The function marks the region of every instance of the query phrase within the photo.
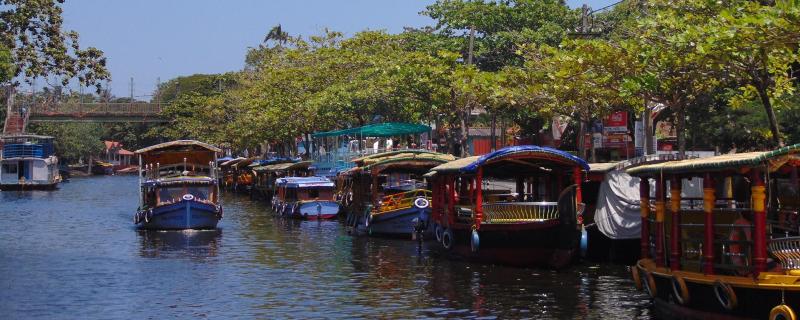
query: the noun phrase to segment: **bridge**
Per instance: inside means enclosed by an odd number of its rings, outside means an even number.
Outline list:
[[[161,116],[162,103],[131,102],[127,103],[113,103],[107,102],[93,103],[46,101],[26,105],[14,102],[13,95],[9,93],[7,101],[7,112],[3,130],[3,134],[20,134],[26,131],[27,124],[31,122],[128,122],[151,123],[166,122],[169,121]]]

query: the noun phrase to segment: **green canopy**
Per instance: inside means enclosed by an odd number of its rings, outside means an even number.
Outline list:
[[[366,137],[383,137],[396,136],[410,134],[416,134],[428,132],[432,130],[429,126],[420,124],[404,123],[383,123],[379,124],[375,124],[354,128],[323,132],[314,133],[312,137],[316,138],[337,136],[350,135],[358,135]]]

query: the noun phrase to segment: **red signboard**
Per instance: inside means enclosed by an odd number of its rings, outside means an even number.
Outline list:
[[[604,131],[608,133],[623,133],[628,131],[628,116],[627,112],[616,112],[606,117],[603,121],[604,127]]]

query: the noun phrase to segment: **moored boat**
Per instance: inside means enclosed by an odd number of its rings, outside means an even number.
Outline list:
[[[432,216],[436,238],[444,249],[466,258],[479,261],[521,266],[547,266],[559,269],[570,264],[579,246],[584,205],[581,198],[581,184],[589,167],[583,160],[566,152],[550,148],[531,145],[507,147],[485,155],[459,159],[433,168],[428,175],[433,182]]]
[[[0,144],[2,148],[0,155],[0,190],[10,190],[55,189],[62,179],[59,170],[58,159],[54,154],[53,138],[48,136],[30,135],[8,135],[0,137]]]
[[[339,211],[339,205],[334,199],[333,191],[334,187],[334,183],[325,177],[318,177],[286,177],[277,179],[276,182],[275,194],[272,199],[272,208],[274,212],[282,216],[300,219],[312,220],[335,219]]]
[[[800,164],[800,144],[771,151],[742,153],[640,166],[627,170],[628,174],[639,177],[644,181],[654,181],[654,199],[650,201],[651,183],[641,183],[641,259],[631,269],[635,285],[653,297],[658,312],[670,317],[752,319],[795,319],[800,307],[800,230],[798,191],[800,184],[797,171]],[[687,181],[702,186],[702,198],[681,197]]]
[[[141,229],[214,229],[224,213],[218,199],[219,187],[216,175],[216,156],[221,150],[213,146],[193,140],[178,140],[148,147],[135,152],[139,159],[140,206],[134,217],[134,223]]]
[[[355,159],[356,167],[346,172],[348,177],[346,185],[349,189],[340,191],[344,194],[340,197],[349,210],[346,222],[351,232],[360,233],[365,232],[370,235],[379,235],[405,237],[411,238],[433,232],[429,220],[431,210],[430,206],[431,192],[423,176],[433,167],[454,160],[454,156],[423,150],[398,150],[400,151],[386,152]]]
[[[253,168],[254,176],[252,191],[252,198],[261,198],[271,202],[275,189],[275,183],[278,178],[290,176],[299,177],[309,176],[310,172],[308,169],[312,161],[298,161],[293,159],[281,158],[276,158],[262,162],[262,164]]]

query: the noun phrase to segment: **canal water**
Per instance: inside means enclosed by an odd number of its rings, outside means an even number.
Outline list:
[[[583,263],[562,272],[465,263],[444,258],[431,243],[420,249],[411,241],[349,237],[338,222],[303,222],[274,218],[266,204],[251,201],[245,196],[224,194],[225,216],[216,231],[175,232],[148,232],[134,230],[132,215],[137,206],[136,177],[74,178],[53,192],[0,192],[0,318],[79,319],[90,318],[117,319],[217,318],[428,318],[653,319],[650,302],[644,294],[634,289],[626,267]]]

